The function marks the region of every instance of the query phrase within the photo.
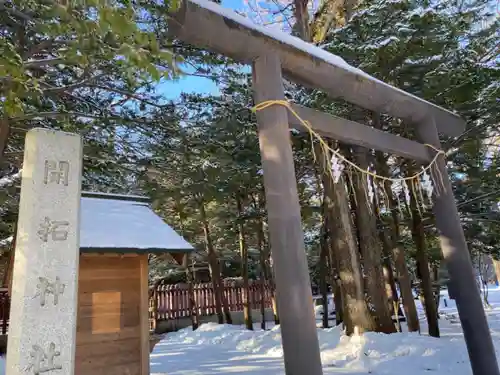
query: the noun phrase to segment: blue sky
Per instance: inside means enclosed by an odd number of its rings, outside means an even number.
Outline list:
[[[175,99],[179,97],[182,92],[190,93],[211,94],[217,94],[219,91],[216,83],[208,79],[200,77],[185,76],[175,81],[164,82],[158,85],[157,90],[168,99]],[[222,0],[222,7],[238,10],[243,10],[243,0]],[[500,15],[500,0],[490,0],[492,8],[498,7],[498,11]],[[193,69],[183,68],[188,72],[193,71]]]
[[[217,94],[218,92],[217,84],[208,79],[200,77],[184,76],[178,80],[161,83],[158,87],[158,92],[164,95],[168,99],[174,99],[180,96],[181,92],[192,93],[196,93]],[[222,7],[238,10],[242,9],[242,0],[222,0]],[[188,73],[190,69],[186,69]]]

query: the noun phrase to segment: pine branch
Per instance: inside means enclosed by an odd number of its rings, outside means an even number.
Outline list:
[[[460,208],[476,202],[485,198],[492,197],[494,197],[498,195],[500,196],[500,191],[496,190],[491,192],[490,192],[473,198],[463,202],[457,204],[457,208]]]
[[[64,63],[66,61],[62,58],[59,57],[55,58],[50,58],[38,60],[30,60],[23,63],[24,66],[29,68],[33,68],[42,67],[48,65],[55,65]]]
[[[154,103],[133,93],[123,90],[107,86],[95,84],[89,83],[91,84],[86,85],[87,87],[92,88],[98,88],[107,91],[116,93],[124,96],[128,99],[133,99],[141,102],[158,108],[162,108],[166,106],[165,105],[161,105],[156,103]],[[117,105],[119,103],[114,103],[116,104],[111,105],[112,107]]]
[[[44,112],[30,113],[15,117],[11,118],[11,121],[17,122],[39,118],[55,118],[60,117],[73,116],[92,119],[105,120],[111,120],[142,123],[144,124],[148,124],[151,122],[144,119],[130,118],[115,116],[102,116],[84,113],[82,112],[65,112],[51,111],[49,112]]]
[[[55,86],[51,86],[46,83],[42,83],[45,85],[50,86],[42,91],[49,93],[56,93],[56,94],[74,90],[80,88],[87,86],[88,86],[93,82],[105,75],[104,72],[103,74],[99,74],[95,76],[87,78],[75,83],[68,85],[59,87]]]
[[[4,0],[0,0],[0,10],[4,12],[8,13],[15,17],[19,18],[25,21],[32,21],[33,17],[32,16],[28,14],[12,8],[7,7],[6,5],[6,1]]]

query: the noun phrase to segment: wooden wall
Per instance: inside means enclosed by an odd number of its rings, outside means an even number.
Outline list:
[[[147,255],[141,255],[121,257],[92,254],[85,254],[80,257],[79,282],[78,318],[77,326],[75,375],[149,375],[149,343],[147,285]],[[144,294],[146,305],[144,306]]]

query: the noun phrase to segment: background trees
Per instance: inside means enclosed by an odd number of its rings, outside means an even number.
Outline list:
[[[149,195],[157,212],[198,249],[192,261],[210,266],[214,288],[220,289],[224,276],[242,276],[246,285],[248,279],[272,279],[261,168],[248,69],[226,59],[166,38],[166,12],[176,3],[138,2],[91,3],[77,8],[19,0],[0,2],[0,91],[1,209],[0,236],[6,240],[14,233],[18,197],[15,187],[21,165],[25,131],[35,126],[77,132],[85,141],[84,189]],[[326,0],[315,5],[306,1],[284,1],[271,6],[263,19],[315,43],[382,80],[461,114],[467,121],[467,131],[460,137],[444,140],[451,176],[470,251],[498,257],[498,178],[499,22],[488,1],[466,2],[442,1],[437,4],[417,0],[344,2]],[[390,192],[387,210],[369,210],[362,178],[345,174],[341,184],[332,184],[323,170],[330,157],[306,134],[292,133],[292,137],[306,245],[313,284],[329,285],[337,291],[337,308],[349,331],[353,326],[390,332],[395,329],[387,319],[399,308],[400,297],[411,330],[419,330],[411,289],[416,280],[422,291],[432,334],[439,335],[432,286],[440,283],[439,271],[441,265],[432,215],[407,201],[401,192]],[[378,117],[326,97],[323,93],[286,83],[288,99],[398,134],[411,137],[411,130],[404,123],[386,116]],[[406,176],[419,166],[392,156],[330,142],[333,148],[339,148],[357,164],[376,169],[378,173],[396,178]],[[201,75],[218,82],[220,93],[203,95],[185,94],[173,101],[166,100],[158,85],[181,74]],[[151,258],[152,279],[170,275],[176,281],[186,276],[164,259]],[[225,320],[223,293],[217,293],[219,321]],[[251,17],[263,10],[248,2]],[[325,158],[314,159],[312,150]]]

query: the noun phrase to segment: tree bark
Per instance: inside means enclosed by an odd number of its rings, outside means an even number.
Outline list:
[[[343,323],[344,319],[344,315],[343,313],[344,309],[343,300],[344,302],[343,291],[339,274],[336,264],[337,264],[335,256],[333,249],[332,240],[332,234],[328,231],[328,268],[330,271],[330,283],[332,290],[334,302],[336,321],[337,326]],[[327,211],[327,220],[330,220],[330,215]],[[328,228],[331,226],[329,223]]]
[[[389,201],[387,203],[391,212],[391,218],[388,220],[391,231],[391,240],[392,253],[398,282],[402,299],[403,306],[409,332],[415,332],[420,330],[420,326],[417,312],[413,296],[410,277],[406,262],[404,249],[400,244],[400,231],[399,212],[396,201],[392,192],[392,185],[390,181],[384,181],[385,194]],[[388,175],[387,163],[382,152],[376,151],[376,168],[379,173],[383,175]]]
[[[199,325],[198,315],[197,311],[196,302],[194,296],[193,280],[193,276],[189,268],[189,263],[190,259],[189,255],[186,255],[186,279],[188,286],[189,306],[191,314],[191,318],[192,326],[193,331],[197,329]]]
[[[333,288],[334,298],[335,312],[336,324],[337,326],[343,323],[344,321],[344,303],[343,292],[340,279],[339,277],[335,277],[334,290]]]
[[[375,192],[372,203],[376,221],[376,227],[382,248],[382,260],[383,274],[385,285],[385,290],[388,301],[388,307],[392,314],[396,313],[399,317],[400,311],[399,306],[397,311],[395,311],[394,304],[399,301],[394,275],[391,257],[391,248],[390,239],[383,222],[380,210],[379,201]],[[372,179],[371,183],[374,191],[377,187]]]
[[[345,186],[346,182],[343,176],[335,185],[330,175],[322,172],[322,180],[325,191],[325,197],[329,218],[329,228],[331,236],[331,244],[342,287],[344,322],[346,329],[346,334],[350,335],[356,332],[372,331],[375,327],[366,302],[359,253],[353,235],[352,222],[347,193]],[[326,172],[326,163],[330,163],[330,157],[318,145],[315,150],[319,157],[321,170]]]
[[[293,27],[293,31],[303,39],[307,41],[311,41],[310,29],[309,22],[309,15],[307,7],[309,0],[294,0],[294,9],[295,23]]]
[[[379,235],[379,239],[382,246],[383,261],[382,261],[384,281],[385,283],[385,290],[388,301],[388,307],[391,314],[396,316],[396,326],[398,331],[401,332],[401,326],[399,322],[399,317],[403,315],[399,301],[391,258],[391,241],[383,222],[378,201],[374,195],[373,204],[377,225],[377,230]],[[375,189],[375,184],[373,184],[373,188]]]
[[[227,324],[232,324],[232,318],[227,298],[225,291],[226,284],[225,284],[224,280],[220,279],[220,291],[222,303],[225,319]]]
[[[352,233],[352,220],[350,214],[347,194],[344,188],[344,182],[343,178],[338,184],[334,184],[331,178],[326,171],[326,163],[330,163],[330,155],[316,144],[315,150],[320,159],[320,166],[322,173],[323,186],[326,191],[325,196],[328,213],[331,225],[330,230],[332,247],[335,252],[336,265],[343,287],[344,319],[347,335],[356,332],[360,333],[374,329],[374,323],[370,315],[365,298],[359,255]],[[309,15],[307,9],[307,0],[294,0],[296,24],[295,29],[300,38],[311,43],[311,26],[309,22]],[[322,35],[326,35],[327,25]]]
[[[492,256],[493,257],[491,257],[495,273],[496,279],[498,284],[500,284],[500,260]]]
[[[326,208],[326,203],[324,198],[323,209],[323,222],[321,227],[320,240],[320,286],[322,298],[323,312],[322,320],[322,324],[323,328],[329,328],[329,313],[328,298],[327,275],[327,262],[329,246],[328,245],[328,233],[327,229],[328,223],[328,214]]]
[[[3,158],[5,150],[6,149],[9,136],[10,132],[10,128],[9,121],[5,118],[0,120],[0,161],[3,161]]]
[[[341,281],[339,273],[336,265],[337,263],[333,249],[332,240],[330,233],[328,239],[328,268],[330,271],[330,283],[332,290],[334,301],[336,325],[341,325],[344,321],[344,303],[343,290]],[[330,216],[328,215],[328,221]]]
[[[263,216],[259,216],[259,226],[258,230],[260,234],[262,240],[263,248],[263,254],[264,260],[263,267],[264,275],[265,279],[269,281],[270,285],[271,301],[272,308],[274,321],[276,325],[280,325],[278,306],[277,307],[276,295],[273,270],[271,263],[271,259],[268,244],[266,241],[264,226],[264,221],[262,217]],[[265,204],[263,198],[259,196],[259,201],[260,213],[265,209]],[[269,261],[269,268],[267,265]]]
[[[266,255],[264,249],[264,237],[263,239],[264,234],[262,230],[261,224],[261,220],[259,217],[259,228],[257,231],[257,240],[259,252],[260,264],[260,302],[261,324],[261,329],[264,330],[266,329],[265,301],[265,284],[267,279],[266,260]]]
[[[251,313],[251,308],[249,298],[250,293],[249,292],[248,265],[248,249],[245,238],[244,227],[242,216],[243,216],[243,211],[241,198],[238,194],[236,197],[236,202],[238,214],[238,223],[239,241],[241,261],[241,271],[243,282],[242,295],[244,319],[246,328],[253,331],[253,325]]]
[[[365,174],[356,174],[354,181],[354,189],[356,201],[356,222],[359,233],[359,242],[363,259],[364,270],[367,280],[367,287],[368,293],[375,310],[375,318],[377,325],[377,331],[387,333],[392,333],[396,331],[389,308],[388,299],[385,290],[382,262],[381,263],[382,254],[376,236],[376,225],[374,216],[371,210],[370,203],[368,199],[368,187]],[[367,150],[357,146],[353,148],[353,155],[359,167],[365,170],[368,168],[367,154]]]
[[[385,285],[385,290],[388,301],[388,308],[392,315],[396,315],[397,319],[397,330],[401,333],[401,326],[399,323],[399,316],[403,316],[399,302],[399,297],[397,291],[394,275],[391,259],[391,247],[390,240],[382,225],[382,221],[377,213],[378,218],[377,219],[380,225],[379,233],[379,237],[382,244],[383,256],[383,260],[382,264],[383,268],[383,273]]]
[[[210,234],[210,230],[208,221],[205,209],[204,201],[200,199],[199,206],[203,228],[206,249],[208,256],[209,267],[214,295],[216,313],[218,317],[218,323],[223,325],[224,321],[224,317],[222,307],[222,301],[223,297],[221,291],[222,286],[221,280],[219,262],[213,244]]]
[[[429,331],[429,336],[438,337],[440,336],[438,321],[438,315],[434,297],[427,253],[427,248],[423,224],[420,213],[417,207],[417,201],[412,189],[410,187],[410,207],[412,218],[412,236],[416,246],[416,256],[418,275],[419,275],[424,307],[428,323]]]

